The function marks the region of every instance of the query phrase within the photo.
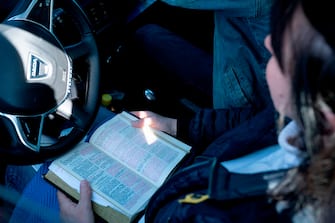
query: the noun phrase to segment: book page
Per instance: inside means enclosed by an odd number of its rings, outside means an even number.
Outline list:
[[[52,163],[49,167],[49,170],[55,174],[55,172],[57,176],[65,182],[67,183],[67,185],[74,189],[75,189],[78,194],[80,193],[80,184],[81,178],[76,177],[71,174],[61,166],[59,165],[55,162],[56,163]],[[114,207],[112,208],[119,210],[117,211],[122,211],[119,207],[115,205],[103,197],[93,191],[92,196],[92,201],[96,202],[98,204],[107,207],[105,206]],[[57,185],[56,185],[57,187],[59,186]]]
[[[71,178],[68,173],[73,176],[73,182],[68,182],[69,185],[76,184],[78,189],[80,180],[85,179],[89,181],[92,188],[97,194],[92,196],[100,196],[114,204],[124,212],[131,216],[132,215],[143,209],[148,199],[152,196],[156,189],[155,185],[152,184],[139,176],[131,170],[122,165],[121,163],[108,156],[91,144],[87,143],[81,143],[68,153],[57,159],[50,165],[49,169],[65,180]]]
[[[126,112],[123,113],[119,114],[99,127],[93,134],[90,140],[91,143],[104,150],[108,154],[118,160],[125,165],[138,173],[157,186],[160,186],[175,167],[189,151],[191,147],[164,133],[152,130],[149,127],[146,135],[143,129],[131,127],[130,120],[137,119]]]

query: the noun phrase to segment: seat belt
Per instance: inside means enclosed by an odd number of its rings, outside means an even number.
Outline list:
[[[277,170],[246,174],[244,173],[238,173],[230,172],[222,165],[216,159],[212,159],[213,163],[209,180],[209,185],[205,193],[189,193],[183,198],[178,200],[181,203],[187,203],[194,204],[202,202],[209,199],[222,201],[225,200],[230,200],[257,196],[266,195],[268,190],[272,188],[284,179],[287,174],[289,170],[292,170],[292,168],[281,169]]]

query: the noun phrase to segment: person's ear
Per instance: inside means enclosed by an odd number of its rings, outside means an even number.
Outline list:
[[[328,125],[329,130],[332,130],[330,131],[335,132],[335,115],[333,111],[326,109],[328,110],[323,111],[324,116]]]

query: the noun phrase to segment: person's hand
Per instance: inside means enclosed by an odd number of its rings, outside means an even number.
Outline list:
[[[61,221],[64,223],[94,223],[94,216],[91,201],[92,191],[88,181],[84,180],[80,182],[80,198],[78,203],[75,203],[70,200],[65,194],[58,190],[57,193],[58,203],[59,201],[60,213]]]
[[[132,122],[132,126],[139,128],[141,128],[145,126],[149,126],[158,130],[163,131],[171,135],[176,136],[177,132],[177,120],[172,118],[166,117],[150,111],[132,111],[131,113],[140,118],[141,119]]]

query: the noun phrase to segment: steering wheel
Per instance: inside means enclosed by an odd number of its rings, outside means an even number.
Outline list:
[[[9,15],[0,25],[0,70],[0,162],[19,165],[39,163],[56,157],[73,148],[77,143],[81,141],[89,129],[96,115],[99,105],[99,80],[100,72],[98,51],[93,30],[87,17],[84,12],[75,0],[20,0],[13,11]],[[55,26],[65,15],[71,23],[79,36],[70,41],[64,41],[56,35]],[[73,33],[64,36],[72,37]]]

